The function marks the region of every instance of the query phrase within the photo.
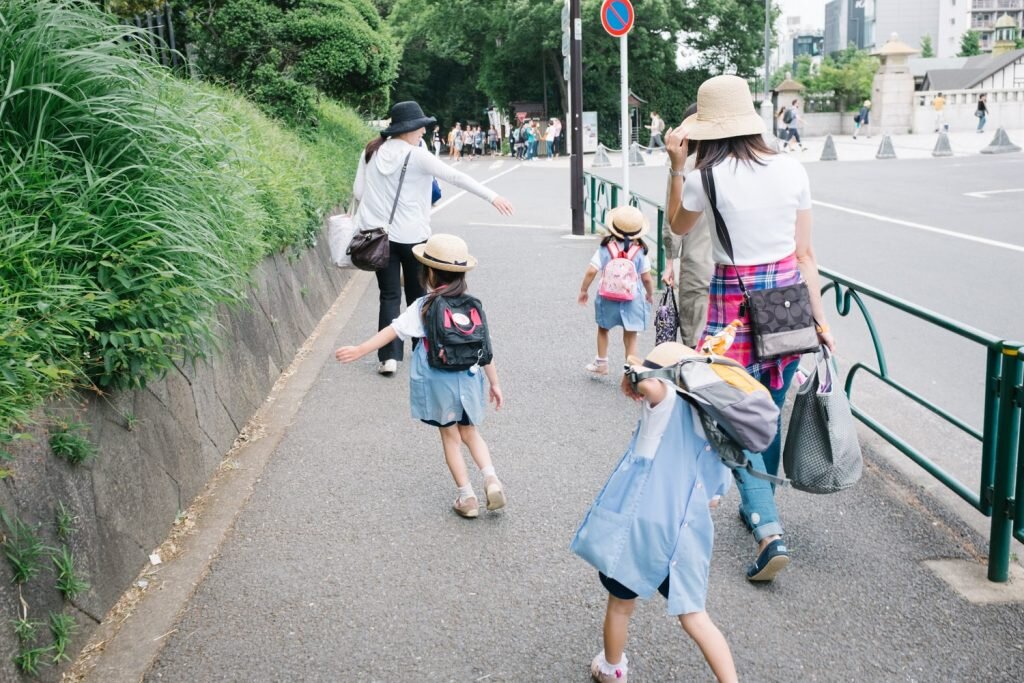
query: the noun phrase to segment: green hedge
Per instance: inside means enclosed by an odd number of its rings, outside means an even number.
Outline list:
[[[136,50],[131,28],[118,25],[88,2],[69,0],[0,0],[0,65],[8,88],[0,97],[0,436],[22,421],[47,398],[75,389],[138,388],[167,372],[180,359],[200,356],[215,343],[212,312],[219,304],[240,302],[253,266],[270,251],[308,244],[321,226],[324,213],[347,198],[358,152],[370,134],[355,114],[329,102],[315,103],[318,128],[299,134],[283,129],[240,98],[209,86],[178,80]]]

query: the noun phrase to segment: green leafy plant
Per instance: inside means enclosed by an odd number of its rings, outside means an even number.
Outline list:
[[[32,621],[23,617],[14,621],[14,628],[15,634],[21,644],[26,645],[33,643],[36,639],[38,633],[38,629],[42,626],[42,622]]]
[[[42,558],[47,549],[31,527],[18,518],[9,516],[0,508],[0,520],[4,527],[3,539],[0,545],[13,571],[13,582],[17,584],[23,584],[35,576],[42,567]]]
[[[49,444],[53,453],[73,465],[81,464],[95,457],[97,453],[96,447],[91,441],[77,433],[85,429],[86,425],[76,422],[63,422],[57,424],[50,432]]]
[[[24,674],[35,676],[39,674],[39,667],[43,656],[49,653],[53,649],[50,647],[34,647],[21,649],[13,658],[15,664]]]
[[[78,626],[76,621],[72,616],[62,613],[50,613],[49,618],[49,623],[50,631],[54,639],[53,650],[53,664],[59,664],[62,660],[70,659],[66,653],[67,646],[77,630]]]
[[[76,518],[70,510],[65,505],[63,501],[59,501],[55,513],[55,518],[56,530],[59,540],[66,542],[76,530],[73,525],[75,524]]]
[[[139,418],[132,413],[127,413],[124,415],[125,421],[125,426],[128,432],[132,432],[139,423]]]
[[[63,597],[68,600],[72,600],[80,594],[90,589],[90,585],[77,575],[73,553],[66,545],[62,545],[60,549],[54,552],[52,559],[56,569],[56,587]]]

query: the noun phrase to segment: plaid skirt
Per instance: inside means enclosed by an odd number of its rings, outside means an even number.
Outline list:
[[[802,280],[794,254],[781,260],[773,263],[738,267],[716,264],[710,285],[710,296],[707,325],[704,332],[705,338],[720,332],[734,320],[739,319],[742,324],[737,330],[734,341],[725,355],[743,365],[752,376],[761,379],[768,377],[771,389],[782,389],[782,370],[791,363],[799,360],[799,356],[795,355],[764,361],[757,360],[753,343],[748,311],[742,318],[738,312],[744,299],[737,278],[737,271],[748,290],[759,290],[796,284]]]

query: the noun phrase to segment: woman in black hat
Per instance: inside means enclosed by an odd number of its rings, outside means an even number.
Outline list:
[[[369,143],[361,156],[353,190],[359,205],[354,221],[359,229],[388,226],[390,249],[390,263],[376,274],[380,292],[378,330],[388,326],[400,313],[403,281],[406,304],[411,303],[425,294],[420,283],[420,266],[412,252],[412,247],[426,241],[431,235],[430,219],[432,184],[434,178],[449,182],[489,202],[503,215],[512,215],[512,205],[493,191],[434,157],[422,143],[425,127],[436,123],[435,117],[426,117],[416,101],[399,102],[391,108],[391,124]],[[403,357],[403,344],[398,340],[378,350],[378,373],[392,376]],[[394,217],[388,222],[394,206]]]

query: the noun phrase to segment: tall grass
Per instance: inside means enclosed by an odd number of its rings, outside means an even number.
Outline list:
[[[335,156],[282,129],[227,94],[176,79],[137,49],[132,28],[116,24],[86,0],[0,0],[0,285],[0,434],[22,420],[46,397],[80,387],[137,388],[167,372],[178,358],[201,356],[216,340],[211,313],[218,304],[239,302],[251,268],[266,251],[309,242],[320,228],[323,211],[341,200],[350,186],[330,166],[352,167],[366,129],[340,115],[343,142],[331,141]]]

